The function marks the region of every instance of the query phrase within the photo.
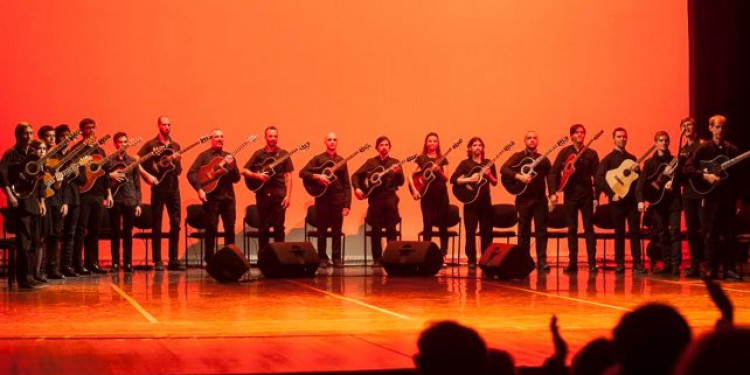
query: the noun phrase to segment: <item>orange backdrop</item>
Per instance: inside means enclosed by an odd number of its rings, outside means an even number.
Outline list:
[[[279,127],[282,146],[289,148],[310,139],[313,149],[293,159],[297,169],[322,150],[326,131],[338,132],[342,155],[382,134],[390,136],[395,158],[420,150],[425,132],[438,130],[445,146],[459,137],[483,136],[490,154],[512,139],[521,144],[524,131],[535,128],[541,135],[541,149],[545,149],[575,122],[587,124],[590,133],[604,128],[608,135],[594,146],[602,156],[611,149],[610,130],[620,124],[631,130],[631,151],[637,155],[649,145],[656,129],[669,129],[675,137],[678,120],[688,113],[688,52],[687,5],[685,1],[514,0],[358,1],[136,1],[125,3],[90,1],[29,1],[0,3],[0,48],[0,116],[2,148],[12,145],[12,126],[23,119],[35,125],[67,123],[75,126],[83,116],[97,119],[100,133],[125,130],[132,136],[154,137],[158,114],[170,116],[175,139],[185,145],[215,126],[225,130],[228,150],[249,134],[259,134],[268,123]],[[286,218],[291,240],[299,240],[306,205],[312,204],[295,175],[293,202]],[[401,190],[405,238],[414,238],[421,221],[417,203]],[[360,233],[366,204],[357,201],[345,223],[346,233]],[[255,197],[239,185],[238,216]],[[197,203],[197,197],[182,177],[183,205]],[[495,202],[511,200],[499,187],[492,191]],[[362,246],[355,236],[348,241],[350,252]],[[449,159],[454,167],[464,155],[460,151]],[[198,152],[186,155],[186,168]],[[249,156],[249,150],[238,157],[243,164]],[[355,159],[350,168],[357,168],[363,159]]]

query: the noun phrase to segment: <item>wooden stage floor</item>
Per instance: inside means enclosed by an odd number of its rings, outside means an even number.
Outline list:
[[[218,284],[202,270],[192,269],[187,272],[146,272],[78,278],[51,283],[38,291],[23,292],[0,286],[0,373],[37,374],[53,373],[118,374],[146,373],[199,374],[299,372],[411,368],[417,335],[430,321],[452,319],[478,329],[490,346],[509,350],[520,366],[539,366],[553,349],[548,331],[550,315],[557,314],[562,333],[575,353],[585,342],[600,336],[608,336],[622,314],[648,301],[662,301],[677,307],[687,318],[696,334],[711,328],[718,316],[701,281],[633,275],[629,270],[623,277],[608,271],[590,275],[584,269],[574,278],[555,268],[548,274],[533,272],[527,280],[515,282],[487,280],[463,266],[444,268],[436,278],[388,278],[383,271],[354,265],[341,270],[328,269],[311,279],[264,280],[255,267],[247,278],[238,284]],[[750,321],[750,283],[723,283],[736,308],[736,320],[740,325]]]

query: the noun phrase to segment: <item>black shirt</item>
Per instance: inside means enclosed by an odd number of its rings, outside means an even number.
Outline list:
[[[430,186],[426,193],[428,197],[441,195],[443,191],[447,191],[447,180],[442,173],[434,173],[435,178],[430,184]],[[415,160],[415,163],[418,167],[419,170],[421,170],[429,163],[434,163],[440,158],[432,158],[424,154],[420,154]],[[449,164],[447,159],[443,159],[439,166],[440,166],[442,171],[444,168],[443,167]],[[422,199],[426,199],[423,196]]]
[[[284,175],[286,173],[291,173],[294,169],[291,158],[287,157],[284,161],[275,168],[275,174],[265,183],[261,189],[256,192],[256,195],[263,195],[278,199],[282,199],[286,196],[287,190]],[[274,152],[268,152],[265,147],[254,152],[244,166],[245,169],[252,170],[258,170],[264,163],[267,159],[272,158],[276,160],[288,154],[288,152],[278,147]]]
[[[113,197],[115,203],[125,206],[136,206],[140,205],[141,199],[141,193],[140,174],[139,169],[136,167],[127,173],[127,181],[124,181],[119,188],[116,194],[113,192],[114,196]],[[113,158],[107,168],[107,172],[112,172],[114,167],[126,167],[138,161],[133,157],[127,154],[121,154],[120,156]],[[109,178],[108,174],[106,177]]]
[[[587,148],[576,161],[574,173],[570,177],[563,191],[565,199],[583,198],[589,196],[593,196],[594,190],[593,182],[599,163],[599,158],[597,152],[591,148]],[[550,195],[555,194],[558,190],[563,167],[565,162],[571,155],[575,155],[577,152],[575,145],[569,145],[562,149],[556,157],[549,175],[548,180]]]
[[[174,193],[178,192],[179,188],[178,176],[182,173],[182,166],[180,160],[173,160],[173,164],[175,165],[175,169],[165,175],[165,176],[159,184],[151,187],[152,192],[167,193]],[[181,146],[175,142],[170,137],[167,144],[162,143],[158,136],[144,144],[138,152],[138,156],[143,156],[151,152],[155,148],[163,146],[175,152],[179,152],[181,150]],[[149,162],[144,163],[144,169],[150,173],[154,172],[148,167],[151,162],[155,162],[159,160],[159,156],[157,155],[152,158]]]
[[[236,159],[229,165],[225,165],[229,172],[221,177],[215,190],[207,194],[207,199],[212,200],[235,200],[235,194],[233,184],[239,181],[241,177],[240,173],[237,167]],[[190,184],[196,191],[200,189],[199,182],[197,178],[197,173],[202,166],[206,165],[213,159],[217,157],[223,158],[231,153],[221,150],[211,148],[200,153],[189,170],[187,177]]]
[[[475,162],[472,158],[468,158],[461,161],[454,172],[451,176],[450,180],[452,184],[457,184],[458,178],[463,177],[477,167],[481,168],[485,165],[491,161],[488,159],[484,159],[479,163]],[[489,182],[488,180],[488,184],[485,184],[476,200],[480,200],[485,194],[488,198],[490,195]],[[490,172],[493,177],[497,178],[497,174],[496,169],[494,163],[490,168]]]
[[[28,154],[25,149],[22,149],[15,145],[14,147],[7,150],[5,152],[0,160],[0,182],[3,187],[10,187],[16,180],[19,176],[12,176],[11,173],[12,166],[19,165],[26,162]],[[19,209],[31,214],[38,215],[41,213],[40,208],[40,188],[35,193],[24,199],[18,199],[18,209]],[[10,203],[8,199],[8,207],[10,207]]]
[[[596,191],[595,196],[597,200],[601,193],[605,193],[612,203],[614,192],[608,184],[605,177],[607,172],[618,167],[627,159],[634,161],[638,159],[632,154],[626,151],[622,151],[615,149],[605,156],[601,161],[598,168],[595,180],[596,182]],[[628,191],[627,195],[618,201],[613,203],[627,202],[634,203],[635,201],[635,192],[638,181],[637,179],[633,183]]]
[[[347,163],[337,169],[334,173],[336,180],[331,183],[324,194],[316,198],[316,202],[319,200],[323,201],[330,200],[341,203],[344,208],[350,208],[351,204],[351,188]],[[332,159],[327,152],[323,152],[310,160],[299,173],[300,178],[307,180],[312,179],[313,174],[318,174],[322,172],[321,168],[327,161],[333,161],[332,165],[345,159],[337,154]]]
[[[657,151],[653,156],[645,161],[638,183],[636,191],[636,200],[639,202],[645,202],[644,191],[647,187],[646,185],[649,184],[661,175],[659,168],[662,164],[668,165],[674,157],[671,153],[668,152],[661,156]],[[670,191],[665,190],[664,196],[658,205],[661,206],[668,206],[680,201],[681,195],[680,181],[676,174],[672,184],[672,190]]]
[[[398,187],[403,185],[405,180],[402,167],[396,172],[390,172],[381,177],[382,184],[378,187],[374,189],[372,193],[368,196],[368,202],[379,200],[385,200],[397,198],[396,193]],[[352,176],[352,185],[354,189],[360,189],[366,193],[366,189],[362,184],[365,178],[378,167],[382,167],[386,170],[400,161],[396,159],[389,157],[384,160],[377,156],[366,161]]]
[[[739,155],[739,151],[737,147],[730,143],[725,141],[723,145],[718,145],[713,141],[708,141],[703,144],[695,151],[694,158],[687,162],[684,170],[688,178],[699,180],[703,179],[702,172],[700,168],[700,161],[706,161],[711,160],[721,155],[723,155],[730,159],[734,158],[735,156]],[[703,195],[704,199],[717,200],[731,200],[735,199],[735,188],[732,180],[722,180],[719,184],[715,186],[713,190],[707,194]]]
[[[696,152],[705,141],[697,138],[695,141],[687,143],[681,148],[680,155],[680,167],[678,171],[678,176],[683,181],[682,186],[684,187],[683,191],[683,195],[685,198],[696,199],[702,199],[701,195],[697,193],[693,187],[689,182],[689,177],[686,172],[686,167],[690,161],[694,158]]]
[[[538,199],[546,198],[545,193],[546,181],[551,169],[551,164],[548,158],[544,157],[534,169],[537,174],[537,176],[531,180],[526,189],[523,193],[516,196],[516,201],[533,198]],[[534,160],[541,157],[541,153],[524,150],[514,153],[501,167],[501,174],[508,178],[515,179],[515,173],[521,172],[510,168],[517,165],[526,158],[530,158]],[[550,193],[551,196],[551,188]]]

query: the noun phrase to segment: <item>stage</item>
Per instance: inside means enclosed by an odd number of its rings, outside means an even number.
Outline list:
[[[489,280],[463,266],[443,268],[436,278],[389,278],[382,270],[357,266],[321,270],[316,278],[272,280],[263,279],[256,267],[238,284],[218,284],[199,268],[183,272],[140,271],[130,275],[110,275],[53,281],[37,292],[9,291],[4,279],[0,292],[0,372],[24,374],[62,373],[111,374],[218,374],[344,371],[411,368],[418,334],[430,321],[452,319],[475,328],[482,334],[489,346],[511,351],[518,366],[540,366],[553,349],[548,330],[550,315],[557,314],[562,334],[574,353],[589,340],[601,336],[607,337],[623,313],[649,301],[667,302],[679,308],[697,334],[710,329],[719,316],[700,280],[633,275],[629,269],[624,276],[608,271],[591,274],[582,269],[576,277],[563,274],[561,265],[545,275],[534,272],[524,281]],[[740,325],[750,320],[750,284],[725,282],[724,287],[736,306],[736,320]]]

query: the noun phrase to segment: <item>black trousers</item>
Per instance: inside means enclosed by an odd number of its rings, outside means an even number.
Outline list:
[[[16,279],[19,284],[28,284],[31,273],[36,264],[36,259],[32,255],[39,246],[40,230],[40,217],[17,208],[9,208],[9,220],[12,220],[12,225],[16,232],[16,266],[15,271],[16,275]]]
[[[207,261],[214,255],[216,244],[216,237],[218,229],[219,216],[223,224],[225,235],[224,245],[235,244],[235,238],[236,205],[234,199],[225,199],[223,200],[210,200],[204,203],[205,222],[206,226],[205,253],[205,260]]]
[[[687,232],[687,236],[692,268],[697,268],[701,262],[705,261],[706,257],[705,240],[702,231],[703,224],[701,205],[702,198],[693,198],[683,197],[682,204],[684,212]]]
[[[46,272],[49,274],[58,273],[60,269],[61,258],[62,254],[59,254],[60,250],[60,244],[64,226],[65,219],[62,215],[61,210],[61,206],[53,205],[47,205],[47,230],[45,234],[45,244],[47,259]]]
[[[379,261],[382,255],[382,238],[384,234],[388,242],[397,240],[397,232],[396,227],[400,219],[400,215],[398,209],[398,199],[395,195],[392,197],[388,197],[384,199],[373,199],[369,200],[369,204],[366,219],[371,226],[372,233],[371,240],[372,253],[373,259]]]
[[[77,268],[83,264],[87,267],[98,267],[99,253],[99,249],[98,245],[101,225],[104,211],[103,203],[103,199],[94,197],[87,197],[81,201],[78,224],[75,233],[73,257],[73,263]]]
[[[651,208],[653,211],[653,226],[652,241],[656,241],[660,248],[664,264],[668,267],[679,267],[681,263],[681,249],[680,231],[681,211],[679,205],[660,205]]]
[[[522,249],[530,253],[531,221],[533,220],[536,233],[536,247],[537,265],[543,265],[547,263],[548,225],[549,211],[546,198],[531,199],[517,200],[516,205],[519,217],[518,228],[519,234],[518,245]]]
[[[317,242],[317,250],[320,259],[328,259],[326,248],[327,248],[327,240],[326,235],[329,227],[331,229],[332,259],[337,260],[341,260],[342,254],[342,232],[343,216],[342,212],[344,207],[342,202],[337,202],[330,199],[324,200],[318,199],[315,203],[315,207],[316,215],[315,219],[316,229],[318,233]]]
[[[446,188],[438,189],[434,186],[420,201],[423,223],[423,237],[425,241],[431,241],[433,234],[433,227],[438,227],[439,231],[440,245],[441,250],[444,256],[447,252],[448,240],[448,227],[446,223],[449,213],[449,198]]]
[[[80,213],[81,210],[79,205],[70,205],[68,208],[68,212],[63,221],[62,246],[61,255],[61,269],[69,268],[73,266],[73,257],[75,241],[75,235],[77,230]],[[78,266],[80,266],[80,253],[78,259]]]
[[[132,253],[133,241],[132,236],[135,214],[135,206],[127,206],[120,204],[116,204],[109,210],[110,218],[110,222],[112,234],[111,245],[112,264],[119,264],[120,258],[120,239],[122,239],[123,253],[123,265],[132,265]]]
[[[162,242],[161,236],[163,216],[164,209],[166,208],[169,220],[168,256],[170,265],[179,263],[178,254],[178,248],[180,232],[181,216],[181,200],[179,190],[167,193],[152,190],[151,201],[153,219],[152,230],[153,235],[152,240],[153,247],[152,252],[152,258],[154,263],[158,263],[162,262],[161,248]]]
[[[464,220],[466,235],[465,253],[469,263],[476,263],[477,259],[476,238],[477,227],[479,227],[481,240],[481,247],[482,251],[488,247],[492,241],[493,217],[493,212],[490,195],[484,194],[471,204],[464,205]]]
[[[640,215],[637,209],[635,202],[628,201],[621,203],[616,202],[611,204],[615,236],[614,242],[615,246],[615,260],[618,266],[624,265],[625,253],[625,226],[627,221],[628,235],[630,240],[631,254],[634,266],[641,264],[642,260],[641,255]]]
[[[273,228],[273,237],[275,242],[283,242],[285,239],[285,214],[286,210],[281,206],[283,199],[270,197],[262,194],[257,194],[256,199],[260,221],[258,241],[260,251],[268,245],[271,236],[270,229]]]
[[[588,262],[590,266],[596,264],[596,242],[594,233],[593,218],[593,196],[581,197],[571,198],[565,197],[564,205],[568,230],[569,264],[576,267],[578,260],[578,212],[580,211],[584,231]]]
[[[733,201],[728,199],[718,200],[713,200],[705,199],[702,210],[703,214],[704,224],[706,259],[709,271],[713,273],[717,272],[720,264],[724,266],[724,271],[730,270],[734,271],[735,267],[735,255],[736,241],[734,227],[736,218],[735,215],[735,205]]]

